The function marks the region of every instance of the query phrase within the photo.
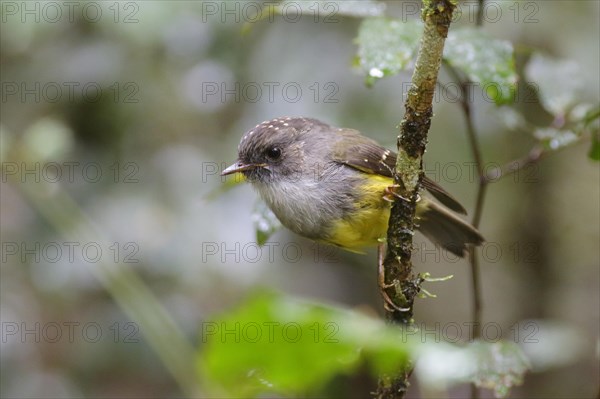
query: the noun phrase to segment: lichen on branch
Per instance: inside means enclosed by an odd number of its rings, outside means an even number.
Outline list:
[[[411,85],[405,103],[405,115],[400,125],[400,134],[398,138],[398,154],[394,179],[399,199],[392,204],[387,236],[387,251],[384,261],[384,280],[388,288],[387,293],[396,306],[385,308],[390,320],[405,325],[412,323],[414,297],[419,293],[423,277],[414,274],[411,259],[415,226],[414,217],[423,170],[422,158],[426,148],[428,132],[431,124],[433,97],[440,67],[442,62],[443,49],[457,0],[424,0],[422,14],[424,28]],[[376,398],[403,398],[409,384],[410,368],[407,367],[396,376],[382,375],[379,380],[378,388],[375,394]]]
[[[422,173],[422,158],[426,148],[427,136],[431,123],[433,98],[439,71],[441,65],[444,46],[457,0],[424,0],[423,5],[422,16],[424,23],[424,28],[411,85],[405,103],[405,115],[400,125],[400,134],[398,138],[398,156],[396,165],[395,182],[398,186],[396,191],[400,198],[392,206],[387,237],[388,247],[384,263],[385,271],[385,282],[391,285],[387,292],[398,307],[406,310],[388,309],[391,319],[403,324],[409,324],[412,319],[412,306],[422,281],[421,277],[415,276],[412,270],[411,255],[413,246],[412,242],[415,226],[414,217]]]

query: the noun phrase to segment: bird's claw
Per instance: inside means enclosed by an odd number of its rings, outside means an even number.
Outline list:
[[[407,202],[410,202],[410,200],[402,196],[397,192],[400,187],[401,186],[397,184],[393,184],[385,188],[383,198],[385,201],[393,203],[396,199],[400,199]]]
[[[392,312],[394,311],[403,312],[410,310],[409,308],[402,308],[395,304],[386,291],[386,290],[396,286],[392,283],[389,284],[385,283],[385,274],[383,252],[384,254],[384,245],[382,242],[378,247],[378,283],[380,288],[380,292],[384,301],[384,306],[387,311]]]

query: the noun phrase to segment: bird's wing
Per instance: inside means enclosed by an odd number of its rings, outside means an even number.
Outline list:
[[[393,171],[395,167],[397,155],[396,153],[379,145],[374,141],[359,134],[355,131],[347,131],[343,133],[344,138],[338,142],[333,151],[333,160],[358,170],[365,173],[381,175],[387,177],[393,177]],[[454,211],[462,214],[466,214],[464,207],[450,194],[438,184],[425,176],[423,176],[422,183],[423,187],[445,206]]]

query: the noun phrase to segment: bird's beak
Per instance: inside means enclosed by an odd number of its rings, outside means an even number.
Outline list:
[[[221,176],[229,175],[232,174],[242,172],[246,170],[249,170],[260,167],[264,167],[267,165],[265,164],[245,164],[239,161],[237,161],[237,162],[231,165],[221,172]]]

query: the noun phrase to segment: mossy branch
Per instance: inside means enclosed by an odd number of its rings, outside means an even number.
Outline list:
[[[442,62],[443,51],[456,1],[452,0],[430,0],[423,2],[424,6],[422,13],[424,24],[424,33],[422,38],[410,89],[405,104],[405,115],[400,125],[400,134],[398,138],[398,155],[395,174],[395,183],[399,186],[396,191],[401,198],[393,203],[388,230],[388,250],[384,261],[385,271],[385,283],[393,285],[387,291],[398,307],[409,310],[403,311],[388,309],[389,313],[393,320],[406,324],[410,323],[412,316],[412,305],[414,297],[418,292],[421,279],[413,275],[411,258],[415,211],[423,168],[422,158],[426,148],[427,136],[431,122],[433,97],[440,67]]]
[[[411,85],[405,104],[405,115],[400,125],[400,134],[398,138],[398,155],[395,173],[395,182],[398,186],[396,192],[400,199],[396,200],[392,207],[387,236],[387,251],[384,262],[386,291],[398,309],[386,306],[388,320],[405,325],[412,323],[414,298],[419,293],[422,277],[413,273],[411,258],[415,225],[414,217],[423,171],[422,159],[426,149],[427,137],[431,122],[433,97],[440,67],[442,62],[443,49],[457,0],[424,0],[422,14],[424,28]],[[399,376],[381,376],[376,394],[378,398],[402,398],[408,386],[409,367]]]

